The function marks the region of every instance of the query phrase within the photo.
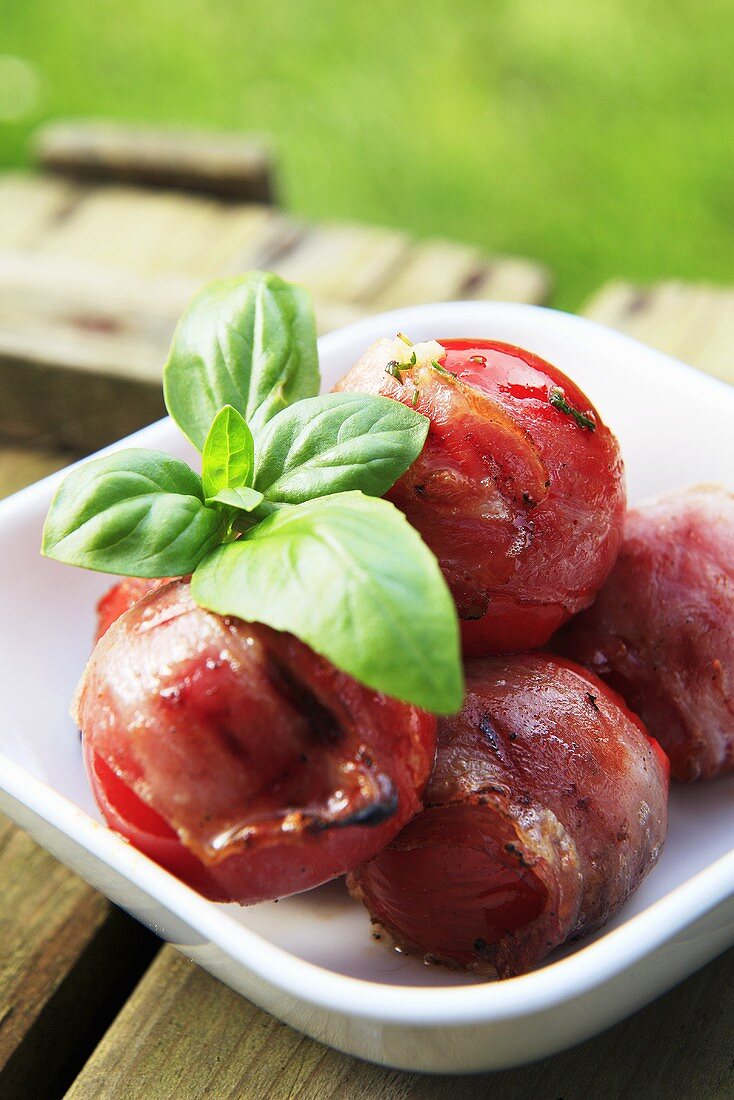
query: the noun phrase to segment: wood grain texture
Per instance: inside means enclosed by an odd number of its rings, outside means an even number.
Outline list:
[[[63,180],[56,180],[23,172],[8,172],[0,176],[0,247],[35,247],[47,231],[68,216],[84,193],[83,189]]]
[[[59,469],[72,460],[74,456],[55,451],[4,446],[0,445],[0,498],[11,494]]]
[[[63,221],[51,226],[44,236],[42,246],[44,252],[130,269],[141,274],[164,272],[196,276],[200,281],[210,275],[212,268],[225,260],[268,220],[273,216],[271,211],[261,206],[241,209],[207,198],[176,192],[158,192],[130,186],[109,185],[91,188]]]
[[[465,288],[466,297],[473,299],[489,300],[535,304],[544,304],[549,298],[552,286],[552,280],[548,269],[541,264],[527,259],[512,257],[501,257],[490,262]]]
[[[662,1098],[731,1097],[734,1087],[731,1022],[734,1017],[734,950],[709,966],[662,999],[601,1036],[563,1054],[520,1069],[474,1076],[448,1077],[401,1073],[355,1060],[301,1036],[254,1007],[168,947],[164,948],[69,1091],[67,1100],[169,1100],[215,1096],[219,1100],[433,1100],[458,1096],[465,1100],[558,1100],[613,1100],[641,1096]]]
[[[137,975],[144,969],[156,948],[156,940],[31,841],[25,835],[0,816],[0,945],[0,1096],[5,1100],[22,1100],[53,1095],[58,1082],[76,1071],[80,1055],[102,1024],[113,1015]]]
[[[370,303],[378,310],[416,304],[463,298],[467,287],[483,274],[482,255],[477,248],[449,241],[420,241],[414,245],[405,259],[382,286]]]
[[[323,299],[352,304],[369,301],[397,266],[401,264],[409,249],[409,237],[403,232],[353,223],[327,223],[310,227],[292,249],[274,261],[273,269],[285,279],[305,284],[315,296]]]
[[[589,301],[583,311],[586,316],[623,331],[645,343],[660,349],[729,383],[734,384],[734,289],[707,285],[667,281],[647,288],[621,282],[610,283],[599,290]]]
[[[270,202],[274,196],[273,160],[269,142],[253,136],[121,125],[106,121],[74,120],[48,123],[36,133],[34,143],[36,160],[44,169],[77,179],[132,182],[154,188],[173,188],[245,200]]]
[[[198,286],[198,281],[179,276],[140,276],[91,262],[45,253],[0,249],[0,404],[0,438],[87,453],[147,424],[164,414],[160,380],[168,346],[177,319]]]
[[[78,1063],[117,1008],[158,947],[155,938],[46,853],[6,819],[0,815],[0,1097],[4,1100],[21,1100],[52,1095],[78,1067]],[[65,465],[73,457],[53,452],[0,446],[0,498],[9,494]]]
[[[403,232],[349,223],[307,225],[271,207],[129,186],[108,185],[70,191],[67,185],[26,177],[0,177],[0,198],[5,185],[9,208],[34,212],[20,217],[21,233],[12,235],[12,218],[0,216],[0,393],[0,438],[88,453],[153,421],[164,413],[160,379],[176,320],[203,281],[253,268],[269,268],[307,286],[314,294],[320,334],[381,310],[415,302],[462,297],[505,297],[513,300],[542,301],[549,286],[541,266],[508,258],[489,262],[476,248],[445,241],[414,242]]]

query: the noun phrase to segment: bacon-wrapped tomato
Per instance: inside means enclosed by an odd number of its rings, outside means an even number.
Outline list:
[[[592,669],[620,693],[667,750],[675,778],[686,781],[712,777],[734,769],[734,494],[708,485],[669,493],[628,512],[623,546],[612,574],[592,607],[570,623],[553,642],[553,647]]]
[[[460,715],[439,721],[437,761],[424,798],[425,809],[376,857],[358,868],[348,879],[352,892],[364,902],[372,916],[403,949],[455,966],[505,978],[526,971],[569,937],[601,926],[632,892],[657,859],[665,837],[668,775],[665,756],[618,697],[585,670],[549,655],[536,653],[467,662],[467,695]]]
[[[418,810],[435,750],[435,718],[416,708],[371,691],[337,669],[297,639],[264,626],[221,617],[194,605],[187,583],[175,580],[143,597],[110,626],[94,650],[77,693],[74,709],[84,740],[86,762],[98,803],[109,824],[157,861],[211,897],[248,904],[305,890],[343,873],[378,852]]]
[[[539,647],[572,614],[589,605],[611,569],[621,543],[625,504],[623,467],[617,442],[580,389],[558,370],[534,354],[508,344],[478,339],[451,339],[411,346],[399,339],[377,341],[339,382],[336,390],[381,393],[418,409],[432,424],[423,452],[388,494],[437,555],[460,612],[465,653],[483,655]]]

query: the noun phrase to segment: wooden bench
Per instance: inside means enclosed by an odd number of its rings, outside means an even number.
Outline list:
[[[56,1096],[122,1098],[359,1098],[508,1097],[725,1096],[732,1092],[731,1022],[734,1010],[734,950],[642,1012],[577,1049],[519,1070],[462,1079],[430,1078],[380,1069],[329,1050],[282,1025],[217,982],[110,905],[8,823],[0,820],[0,1098]],[[0,496],[160,415],[160,370],[174,320],[193,290],[204,279],[258,265],[271,267],[310,286],[316,298],[322,330],[375,310],[414,302],[465,296],[539,302],[548,295],[548,273],[527,260],[487,257],[471,246],[441,241],[420,242],[401,232],[354,225],[307,225],[264,203],[119,183],[98,183],[68,155],[61,178],[59,146],[47,133],[41,146],[56,175],[7,174],[0,184]],[[728,348],[734,325],[734,292],[671,283],[645,289],[616,283],[593,295],[584,312],[734,382]]]

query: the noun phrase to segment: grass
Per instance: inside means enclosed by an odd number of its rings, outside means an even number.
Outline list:
[[[645,281],[667,276],[734,282],[734,184],[729,153],[734,146],[734,9],[729,0],[559,0],[543,5],[531,0],[372,0],[370,4],[337,4],[322,0],[101,0],[28,0],[3,6],[0,52],[28,63],[0,63],[0,165],[24,164],[28,134],[44,117],[79,114],[262,132],[272,135],[280,156],[283,200],[304,215],[353,218],[476,242],[488,249],[536,257],[549,265],[557,279],[556,305],[575,309],[596,286],[613,276]]]

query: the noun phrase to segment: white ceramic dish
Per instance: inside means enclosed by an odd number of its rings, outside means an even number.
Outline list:
[[[78,738],[66,710],[89,650],[95,600],[108,583],[106,578],[45,561],[38,554],[42,523],[58,474],[0,503],[0,807],[63,862],[222,980],[296,1028],[349,1053],[399,1068],[437,1072],[458,1072],[505,1067],[541,1057],[590,1036],[642,1006],[734,942],[734,779],[673,792],[670,835],[661,862],[616,919],[591,941],[558,954],[534,973],[501,983],[483,983],[395,954],[370,938],[368,918],[337,883],[297,898],[244,910],[205,901],[100,825],[83,776]],[[533,307],[495,303],[452,303],[400,310],[353,325],[320,341],[323,381],[328,388],[372,339],[403,329],[417,341],[435,336],[488,335],[523,345],[548,358],[580,383],[619,435],[627,462],[630,499],[678,484],[716,480],[734,487],[733,389],[618,334],[576,317]],[[136,434],[134,442],[193,458],[173,426],[165,420]]]

